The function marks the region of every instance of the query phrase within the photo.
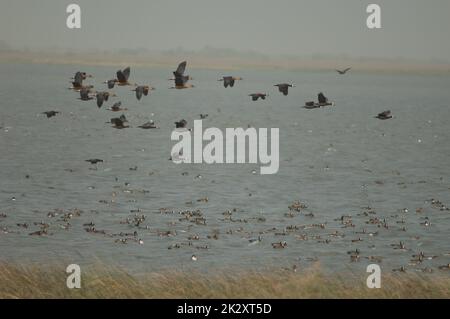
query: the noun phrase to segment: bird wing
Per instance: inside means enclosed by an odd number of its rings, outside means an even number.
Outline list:
[[[226,88],[231,85],[232,78],[230,77],[224,77],[223,79],[225,89]]]
[[[115,85],[115,80],[108,80],[107,83],[107,85],[109,89],[113,89]]]
[[[180,63],[177,69],[174,74],[176,76],[180,76],[184,75],[187,64],[187,62],[185,61],[181,63]]]
[[[288,86],[286,85],[282,85],[280,86],[279,87],[279,91],[285,95],[288,95]]]
[[[117,78],[119,82],[125,82],[127,81],[125,76],[121,70],[119,70],[118,72],[117,70],[116,76],[117,74]]]
[[[120,82],[127,82],[129,78],[130,74],[130,67],[127,67],[127,68],[122,71],[122,70],[117,71],[117,78],[119,81]]]
[[[325,97],[323,93],[319,93],[318,95],[318,99],[319,103],[326,103],[328,102],[328,98]]]
[[[89,97],[88,93],[90,92],[86,89],[84,88],[80,90],[80,95],[81,99],[87,99]]]
[[[143,87],[140,86],[136,88],[136,98],[139,100],[141,100],[143,93]]]
[[[74,77],[74,80],[73,85],[76,86],[82,86],[83,78],[82,74],[81,72],[77,72]]]
[[[122,72],[126,79],[127,82],[128,80],[129,79],[131,70],[130,67],[128,67],[124,69],[123,72]]]
[[[104,93],[98,93],[97,96],[97,105],[100,109],[102,107],[104,100],[105,96]]]

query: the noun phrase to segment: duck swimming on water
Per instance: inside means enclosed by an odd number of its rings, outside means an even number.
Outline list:
[[[287,243],[286,241],[282,241],[284,242],[272,243],[272,247],[275,249],[282,249],[286,247],[287,247]]]
[[[150,121],[140,126],[139,127],[139,128],[144,129],[156,129],[160,128],[156,126],[153,120]]]

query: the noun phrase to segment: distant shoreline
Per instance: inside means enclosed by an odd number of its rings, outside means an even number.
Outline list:
[[[433,74],[450,75],[450,63],[435,63],[396,59],[341,58],[312,57],[308,58],[294,57],[271,57],[260,55],[253,57],[248,56],[230,55],[215,57],[211,55],[202,53],[133,53],[85,52],[81,53],[53,52],[0,51],[0,63],[23,63],[57,65],[100,66],[123,66],[128,65],[136,67],[172,67],[182,60],[188,60],[191,68],[203,69],[222,70],[256,69],[267,70],[306,71],[334,71],[338,68],[352,67],[352,72]]]

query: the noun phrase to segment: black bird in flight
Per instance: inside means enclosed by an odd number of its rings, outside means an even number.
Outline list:
[[[375,118],[382,120],[392,119],[393,117],[390,110],[389,110],[382,112],[378,114]]]
[[[104,161],[100,159],[89,159],[85,161],[93,165],[100,163],[103,163]]]
[[[128,120],[126,119],[125,115],[122,115],[118,118],[112,118],[111,120],[111,124],[113,124],[113,127],[117,129],[122,129],[130,127],[126,124],[128,124]]]
[[[279,92],[283,93],[283,95],[287,96],[289,92],[289,88],[295,87],[295,85],[294,84],[282,83],[283,84],[278,84],[274,86],[278,87],[279,91]]]
[[[185,89],[192,88],[195,86],[191,84],[188,84],[188,81],[193,79],[188,75],[184,75],[186,69],[187,63],[185,60],[184,62],[180,63],[176,71],[173,72],[174,78],[175,79],[170,79],[175,81],[175,86],[171,88],[176,89]]]
[[[139,100],[141,100],[142,96],[148,96],[150,91],[155,89],[153,87],[146,85],[144,86],[138,86],[133,90],[136,94],[136,98]]]
[[[257,101],[260,97],[263,100],[265,100],[268,95],[269,94],[259,93],[255,93],[248,95],[253,98],[252,99],[253,101]]]
[[[60,113],[59,111],[48,111],[41,113],[44,114],[48,117],[46,118],[50,118],[56,116],[57,114],[61,114]]]
[[[223,81],[224,87],[226,88],[230,87],[234,87],[236,81],[242,80],[242,78],[241,77],[225,76],[223,78],[218,80],[219,81]]]
[[[343,70],[335,70],[341,75],[345,75],[350,69],[351,71],[351,68],[347,68]]]

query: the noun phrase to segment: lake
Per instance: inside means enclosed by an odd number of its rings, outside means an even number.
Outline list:
[[[81,102],[77,93],[68,90],[70,77],[79,70],[94,74],[86,82],[101,90],[106,90],[103,81],[113,78],[118,67],[105,67],[20,64],[0,64],[0,230],[0,260],[21,263],[76,263],[82,265],[100,262],[126,267],[132,272],[176,270],[255,269],[299,266],[307,267],[318,261],[326,271],[365,271],[365,267],[381,256],[382,269],[388,271],[404,266],[409,270],[420,271],[427,267],[439,273],[438,266],[450,263],[450,179],[450,77],[446,75],[427,75],[351,72],[344,76],[329,72],[291,72],[283,70],[245,70],[231,71],[188,69],[196,88],[188,90],[169,90],[172,68],[132,68],[130,82],[151,84],[156,90],[138,102],[128,86],[112,90],[118,95],[99,110],[94,101]],[[190,128],[200,114],[209,114],[202,127],[233,128],[280,128],[280,169],[276,175],[259,175],[259,164],[175,164],[169,160],[175,121],[186,119]],[[123,130],[114,129],[108,122],[121,114],[105,109],[120,100],[131,127]],[[310,110],[302,108],[306,101],[316,100],[321,90],[336,106]],[[231,89],[225,89],[217,79],[228,74],[244,77]],[[288,96],[282,96],[274,85],[283,82],[295,83]],[[415,265],[410,260],[421,251],[435,257]],[[248,94],[257,92],[269,93],[265,101],[252,102]],[[394,119],[383,121],[374,118],[378,113],[391,109]],[[160,130],[142,130],[137,127],[153,119]],[[47,236],[28,235],[40,229],[39,223],[49,224]],[[291,211],[288,207],[298,200],[307,207]],[[60,114],[50,119],[40,113],[56,109]],[[352,262],[348,251],[360,251],[360,259]],[[271,244],[287,241],[285,249],[274,249]],[[86,159],[104,159],[103,163],[91,165]],[[395,248],[401,241],[407,249]]]

